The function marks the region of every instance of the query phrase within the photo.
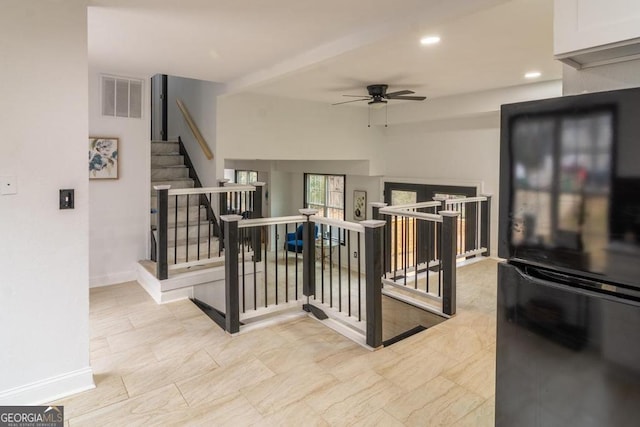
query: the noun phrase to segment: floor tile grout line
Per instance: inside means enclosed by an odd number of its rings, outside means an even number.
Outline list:
[[[187,399],[184,395],[177,382],[173,382],[173,384],[176,388],[180,394],[182,398],[187,406],[187,407],[192,408]]]
[[[342,351],[338,351],[337,355],[323,356],[320,361],[313,359],[313,362],[308,362],[314,365],[322,372],[328,376],[328,378],[332,378],[332,384],[335,380],[335,384],[340,383],[340,378],[327,365],[331,359],[331,357],[337,357],[337,360],[348,360],[351,358],[347,356],[341,356]],[[457,366],[462,364],[476,356],[481,352],[487,352],[490,354],[495,352],[495,341],[490,338],[492,334],[485,334],[486,331],[482,330],[482,328],[478,328],[474,331],[480,336],[481,334],[482,348],[475,353],[468,355],[468,359],[459,360]],[[284,342],[281,344],[287,343],[287,347],[293,347],[295,352],[295,347],[298,343],[301,345],[313,345],[314,342],[304,341],[305,336],[297,340],[291,338],[295,338],[295,334],[287,333],[286,330],[275,329],[270,332],[277,334]],[[256,342],[253,336],[253,338],[246,339],[251,349],[252,356],[264,365],[274,376],[279,374],[273,372],[261,359],[259,356],[270,350],[265,350],[263,340],[258,339]],[[484,398],[461,384],[446,377],[442,377],[451,381],[465,391],[474,395],[483,402],[458,419],[465,417],[496,397]],[[423,347],[428,340],[418,340],[398,354],[404,356],[414,354],[414,349]],[[121,287],[116,296],[120,299],[126,299],[130,293],[136,300],[133,305],[152,303],[152,301],[145,301],[143,302],[137,301],[136,292],[123,291]],[[239,391],[240,396],[263,418],[266,418],[247,397],[245,394],[247,390],[249,390],[248,386]],[[226,366],[220,364],[216,358],[212,354],[211,349],[205,346],[199,349],[204,350],[207,355],[214,361],[218,369],[225,367]],[[105,408],[132,398],[131,397],[129,391],[124,382],[124,378],[122,375],[118,375],[119,380],[121,383],[127,397],[129,398],[106,406]],[[238,361],[238,355],[234,355],[234,349],[228,348],[233,351],[223,358],[227,359],[227,366],[233,366],[235,361]],[[176,380],[170,384],[176,388],[186,405],[190,407],[183,393],[183,390],[178,387],[178,382]],[[495,315],[495,308],[489,313],[483,313],[484,309],[479,310],[478,306],[469,308],[472,309],[477,313],[491,317]],[[111,335],[107,334],[104,338],[106,341],[106,350],[111,353],[112,349],[108,339],[119,334]],[[121,353],[125,358],[127,352],[137,349],[137,346],[132,348],[128,348],[117,353],[118,357]],[[378,367],[374,365],[370,368],[366,368],[367,371],[375,372]],[[183,320],[177,317],[174,312],[170,310],[173,318],[180,322]],[[299,399],[292,402],[289,402],[287,406],[297,404],[302,401]],[[389,419],[397,419],[387,411],[383,409],[383,412],[391,418]],[[192,330],[186,325],[181,325],[183,330],[187,332]],[[137,330],[130,318],[127,318],[127,320],[133,328]],[[332,340],[323,337],[323,340],[326,340],[329,345],[333,344]],[[463,322],[456,326],[468,327],[468,325]],[[105,356],[107,359],[112,358],[115,354],[109,354]],[[154,351],[153,356],[156,361],[160,361]],[[109,312],[106,308],[104,315],[109,317]],[[107,294],[100,297],[101,299],[108,298]],[[135,282],[131,282],[131,286],[135,285],[139,286]],[[429,350],[438,351],[438,349],[431,348]],[[482,303],[482,304],[488,307],[491,305]],[[223,338],[217,337],[213,338],[217,340]],[[279,344],[273,349],[280,348]],[[153,346],[153,342],[147,345]],[[441,353],[441,356],[445,357],[447,356]],[[321,419],[326,421],[326,419],[322,418]],[[452,331],[448,331],[450,334]],[[147,327],[148,325],[142,326]]]

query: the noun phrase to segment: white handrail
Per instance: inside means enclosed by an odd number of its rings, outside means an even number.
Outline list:
[[[437,207],[441,206],[441,203],[436,201],[431,201],[433,202],[423,202],[407,204],[395,205],[391,205],[381,209],[391,208],[394,209],[405,209],[422,208]]]
[[[226,187],[208,187],[177,189],[171,189],[168,191],[168,195],[183,195],[202,194],[213,193],[218,194],[235,192],[244,191],[255,191],[256,187],[249,185],[236,185],[238,186]]]
[[[392,215],[413,218],[420,219],[433,222],[443,222],[441,215],[409,211],[400,209],[388,208],[383,208],[379,210],[379,212],[386,215]]]
[[[246,219],[238,221],[238,228],[245,228],[262,226],[283,224],[300,223],[306,222],[307,218],[302,215],[297,216],[275,217],[266,218]]]
[[[446,205],[460,204],[477,202],[486,201],[488,197],[482,196],[477,196],[479,197],[462,198],[446,199],[445,204]]]
[[[328,218],[315,215],[310,217],[315,223],[338,227],[344,229],[360,233],[364,233],[365,227],[358,223],[350,222]]]
[[[244,219],[238,222],[238,228],[246,228],[262,226],[284,224],[299,223],[303,223],[307,221],[307,216],[303,215],[297,216],[274,217],[268,218]],[[357,223],[322,217],[315,215],[311,215],[309,219],[316,223],[340,228],[360,233],[364,233],[365,227]]]

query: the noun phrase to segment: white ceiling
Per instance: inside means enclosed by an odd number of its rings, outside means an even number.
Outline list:
[[[271,0],[92,0],[88,15],[88,45],[90,66],[104,72],[150,76],[159,73],[226,83],[230,92],[246,91],[332,103],[347,100],[341,94],[366,94],[366,84],[387,83],[390,91],[409,89],[430,98],[528,83],[522,75],[533,68],[542,72],[541,80],[560,79],[562,66],[553,59],[553,0]],[[439,34],[443,42],[433,46],[420,46],[419,38],[428,34]]]

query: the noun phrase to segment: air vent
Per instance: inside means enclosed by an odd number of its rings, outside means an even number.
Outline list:
[[[101,76],[102,96],[102,115],[106,116],[128,118],[142,118],[142,104],[143,84],[142,80],[111,76]]]

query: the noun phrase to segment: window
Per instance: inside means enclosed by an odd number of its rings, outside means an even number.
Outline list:
[[[140,80],[110,76],[101,76],[102,102],[102,115],[105,116],[129,118],[142,118],[142,108],[143,82]]]
[[[345,220],[345,175],[335,175],[305,174],[305,185],[304,204],[306,208],[318,209],[318,215],[339,220]],[[323,238],[329,238],[342,244],[345,242],[345,236],[344,229],[341,234],[336,226],[323,229]]]
[[[345,220],[345,175],[333,175],[305,174],[305,205],[307,208],[318,209],[318,215],[330,218],[341,220]]]
[[[235,170],[235,183],[242,184],[250,184],[258,181],[258,175],[257,171],[241,170]]]

